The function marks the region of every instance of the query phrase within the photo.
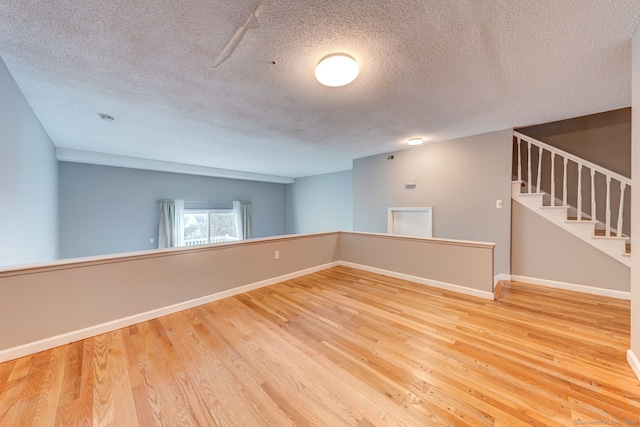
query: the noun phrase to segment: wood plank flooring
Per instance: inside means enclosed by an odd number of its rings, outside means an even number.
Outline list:
[[[546,426],[640,424],[640,385],[624,358],[629,345],[629,302],[506,281],[499,301],[488,301],[343,267],[337,267],[12,361],[0,365],[0,426],[265,426]]]

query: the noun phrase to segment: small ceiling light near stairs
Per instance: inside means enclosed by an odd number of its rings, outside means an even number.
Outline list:
[[[315,72],[316,79],[323,85],[331,87],[337,87],[346,85],[354,81],[357,77],[359,73],[359,65],[353,58],[345,54],[334,54],[323,58],[317,66]]]
[[[408,140],[407,143],[409,146],[413,146],[422,145],[424,141],[423,140],[422,138],[412,138]]]

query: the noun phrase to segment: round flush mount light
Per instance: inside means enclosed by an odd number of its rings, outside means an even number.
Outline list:
[[[422,145],[424,141],[423,140],[422,138],[412,138],[407,141],[407,143],[408,145],[413,146]]]
[[[315,69],[315,77],[323,85],[331,87],[337,87],[346,85],[355,80],[359,73],[359,67],[357,62],[351,57],[345,54],[333,54],[322,59]]]

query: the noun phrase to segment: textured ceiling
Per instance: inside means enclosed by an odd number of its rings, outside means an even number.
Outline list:
[[[291,177],[296,177],[349,169],[354,158],[401,149],[408,137],[421,136],[430,141],[440,141],[512,127],[541,123],[629,106],[631,102],[631,38],[640,21],[640,0],[338,0],[193,0],[189,1],[91,0],[0,0],[0,55],[57,147]],[[322,57],[335,52],[350,53],[360,64],[361,74],[352,84],[341,88],[325,88],[314,80],[314,67]],[[97,113],[114,115],[114,123],[100,120]]]

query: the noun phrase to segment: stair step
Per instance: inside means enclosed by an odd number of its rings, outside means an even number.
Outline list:
[[[518,196],[544,196],[545,193],[541,192],[533,192],[529,193],[527,192],[523,192],[518,194],[520,195]]]
[[[625,265],[629,266],[630,253],[626,254],[626,247],[628,238],[624,237],[606,236],[591,236],[591,240],[593,241],[595,245],[605,252],[614,257],[624,263]]]
[[[568,226],[568,231],[572,232],[575,236],[579,237],[584,240],[587,240],[594,235],[595,228],[597,224],[597,221],[585,220],[577,220],[565,220],[561,221],[565,224],[565,230]]]
[[[601,235],[594,235],[593,234],[592,239],[598,240],[615,241],[626,242],[628,239],[628,237],[607,236]]]
[[[542,206],[538,205],[539,209],[545,213],[541,214],[546,217],[550,220],[554,222],[561,222],[566,221],[569,208],[568,206]]]
[[[562,206],[563,202],[557,198],[553,199],[545,192],[523,181],[512,181],[511,190],[512,199],[570,233],[628,267],[630,267],[631,257],[631,248],[629,242],[629,236],[622,235],[618,237],[617,232],[613,230],[607,236],[604,230],[605,225],[601,222],[594,218],[588,218],[586,214],[571,206]],[[530,187],[531,193],[526,192]]]
[[[600,237],[606,237],[605,230],[601,229],[596,229],[594,233],[596,233],[593,235]],[[630,237],[622,235],[619,238],[615,232],[611,231],[609,237],[613,237],[627,240]]]
[[[564,221],[565,223],[578,224],[585,224],[594,225],[598,224],[598,221],[586,219],[580,220],[572,219],[570,218]]]

